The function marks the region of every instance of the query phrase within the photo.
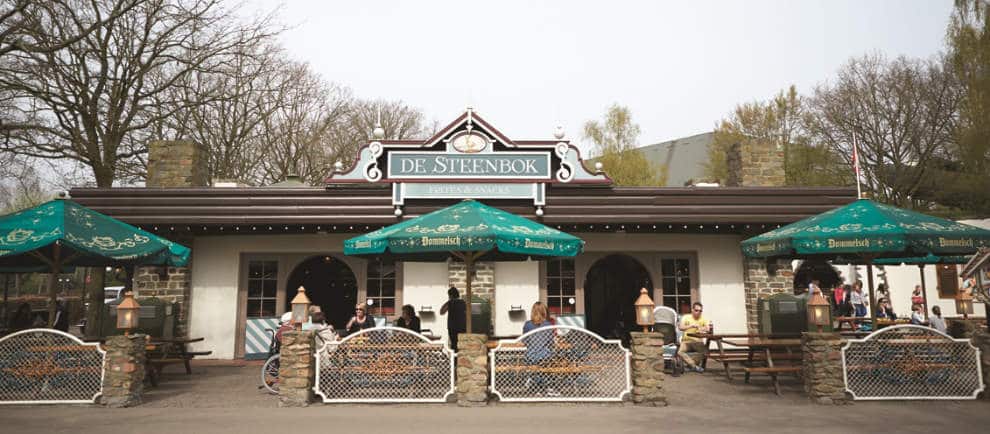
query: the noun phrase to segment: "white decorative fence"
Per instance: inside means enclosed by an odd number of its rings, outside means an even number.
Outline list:
[[[911,325],[902,325],[884,328],[860,340],[850,340],[842,349],[843,367],[846,389],[856,400],[905,400],[974,399],[984,387],[978,349],[965,339],[954,339],[931,328]]]
[[[631,391],[630,362],[630,352],[622,347],[619,340],[606,340],[586,329],[569,326],[553,326],[535,329],[515,339],[500,341],[497,347],[490,351],[491,377],[491,391],[502,401],[620,401]]]
[[[379,327],[360,331],[338,342],[329,342],[317,350],[315,391],[326,403],[365,402],[445,402],[448,396],[454,393],[454,355],[441,341],[435,341],[406,329],[393,327]]]
[[[51,329],[29,329],[0,338],[0,404],[93,403],[102,394],[103,370],[106,353],[95,343],[85,343],[70,334]]]

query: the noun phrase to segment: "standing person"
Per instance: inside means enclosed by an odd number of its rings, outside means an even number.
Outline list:
[[[838,284],[833,290],[831,299],[833,304],[833,310],[837,316],[845,316],[845,303],[848,296],[846,291],[844,285]]]
[[[451,349],[456,352],[458,341],[457,334],[466,332],[466,305],[465,301],[460,299],[460,294],[456,287],[451,286],[448,290],[448,294],[449,300],[442,305],[440,311],[441,315],[447,314],[447,330]]]
[[[942,315],[941,310],[939,306],[933,306],[931,310],[933,314],[929,319],[930,326],[940,332],[946,333],[947,329],[945,321]]]
[[[56,301],[55,319],[53,323],[53,328],[64,332],[68,332],[69,324],[68,314],[65,305],[65,300],[59,297]]]
[[[402,306],[402,314],[395,322],[395,326],[408,329],[417,333],[421,333],[421,320],[415,315],[415,311],[412,305],[407,305]]]
[[[705,333],[710,331],[710,324],[708,320],[702,316],[703,306],[700,302],[693,302],[691,315],[684,315],[678,328],[683,332],[680,345],[677,354],[691,369],[699,373],[705,372],[703,368],[695,363],[695,361],[686,353],[691,352],[698,352],[701,356],[703,361],[708,351],[707,345],[699,338],[689,335],[693,333]]]
[[[857,280],[853,285],[853,289],[850,295],[850,301],[853,307],[854,313],[856,317],[865,317],[867,313],[865,302],[865,298],[862,289],[863,284],[861,280]]]
[[[924,298],[922,293],[922,289],[921,285],[916,285],[912,293],[911,300],[912,305],[924,305]]]
[[[375,327],[374,319],[367,315],[366,314],[366,309],[365,304],[360,304],[360,303],[355,306],[355,315],[350,319],[345,328],[348,335],[355,333],[361,330],[373,328]]]

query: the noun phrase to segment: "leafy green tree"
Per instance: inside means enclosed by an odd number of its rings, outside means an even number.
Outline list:
[[[602,121],[587,121],[584,126],[584,136],[595,143],[594,160],[601,163],[606,174],[619,186],[663,186],[666,182],[668,170],[665,166],[654,166],[637,147],[637,142],[640,132],[639,126],[632,121],[631,111],[626,107],[614,104],[608,108]]]

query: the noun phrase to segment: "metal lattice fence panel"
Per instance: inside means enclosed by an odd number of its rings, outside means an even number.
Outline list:
[[[570,326],[554,326],[535,329],[513,340],[502,340],[490,353],[492,392],[502,401],[621,401],[631,390],[630,363],[630,352],[622,347],[619,340],[606,340],[595,334],[584,329]]]
[[[856,400],[957,399],[974,399],[983,388],[982,373],[979,358],[979,350],[966,339],[954,339],[931,328],[911,325],[887,327],[860,340],[850,340],[842,349],[844,375],[847,390]]]
[[[88,403],[94,402],[102,392],[103,372],[105,353],[96,343],[85,343],[71,335],[57,330],[47,329],[29,329],[0,338],[0,404]]]
[[[406,329],[393,327],[379,327],[361,331],[337,342],[329,342],[317,351],[316,380],[314,390],[326,403],[337,402],[445,402],[448,396],[454,393],[454,354],[441,343]]]

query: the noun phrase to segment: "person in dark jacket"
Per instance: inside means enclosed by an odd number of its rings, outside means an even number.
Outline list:
[[[421,320],[415,315],[415,311],[412,305],[404,305],[402,308],[402,314],[395,322],[395,326],[408,329],[417,333],[421,333]]]
[[[56,302],[55,320],[54,321],[53,328],[64,332],[68,332],[69,324],[68,313],[65,304],[64,300],[58,299]]]
[[[447,314],[447,330],[451,349],[456,352],[457,350],[458,339],[457,334],[466,332],[466,304],[464,300],[460,299],[460,294],[456,287],[449,287],[448,292],[449,300],[442,305],[440,311],[441,315]]]

